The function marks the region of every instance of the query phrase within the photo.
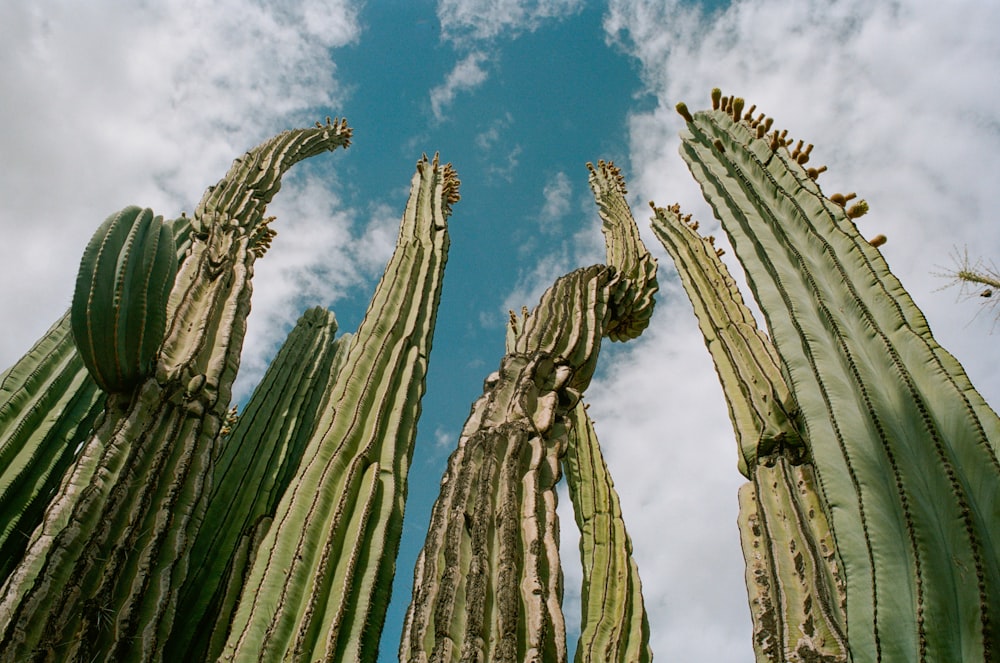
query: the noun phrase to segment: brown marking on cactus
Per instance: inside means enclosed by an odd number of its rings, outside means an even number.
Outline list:
[[[693,118],[688,108],[684,102],[678,102],[675,107],[676,111],[684,118],[686,122],[694,122]]]
[[[724,153],[725,152],[725,148],[722,142],[718,139],[717,139],[713,142],[713,145],[717,151]]]

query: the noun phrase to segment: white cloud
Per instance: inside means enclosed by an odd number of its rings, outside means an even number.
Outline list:
[[[1000,7],[968,0],[944,6],[931,2],[887,3],[772,0],[741,1],[708,16],[684,2],[612,0],[605,24],[610,39],[638,59],[647,91],[659,101],[655,109],[630,116],[631,188],[637,201],[680,202],[711,232],[718,227],[676,150],[682,121],[672,107],[682,99],[694,110],[708,105],[708,91],[716,85],[757,105],[793,136],[816,144],[811,163],[830,166],[819,180],[827,193],[856,190],[873,208],[858,224],[866,235],[884,233],[890,238],[882,253],[927,316],[939,341],[961,359],[988,401],[1000,403],[1000,351],[990,333],[993,321],[939,288],[946,283],[933,275],[957,245],[994,261],[1000,253],[1000,227],[991,211],[994,174],[1000,170],[1000,88],[989,84],[1000,65],[1000,47],[991,28],[1000,22]],[[656,656],[669,660],[753,661],[736,521],[736,447],[718,383],[689,305],[658,242],[647,242],[660,261],[661,292],[652,324],[642,339],[611,355],[616,362],[597,378],[587,395],[618,488],[643,582]]]
[[[437,13],[445,39],[461,42],[468,40],[487,40],[497,37],[505,32],[513,36],[525,31],[535,31],[545,20],[562,18],[580,11],[584,5],[583,0],[439,0]]]
[[[441,121],[445,119],[445,112],[459,92],[470,91],[482,84],[488,77],[487,71],[483,68],[483,64],[487,61],[487,57],[483,52],[473,51],[460,60],[446,77],[445,82],[430,91],[430,101],[433,114],[436,120]]]
[[[566,173],[560,171],[549,179],[543,189],[544,203],[541,212],[543,231],[551,222],[559,220],[570,211],[572,191],[572,184]]]
[[[104,2],[69,4],[45,0],[32,3],[4,3],[0,9],[0,84],[5,102],[0,106],[0,152],[8,156],[11,167],[0,183],[0,225],[9,240],[0,244],[0,272],[8,286],[0,294],[0,310],[19,319],[0,338],[0,364],[7,366],[20,356],[68,306],[78,261],[88,238],[107,215],[131,203],[148,206],[170,218],[194,206],[204,189],[224,175],[232,159],[264,138],[294,124],[310,124],[342,98],[328,49],[351,42],[359,33],[355,10],[345,1],[291,0],[272,2],[237,0],[127,4]]]

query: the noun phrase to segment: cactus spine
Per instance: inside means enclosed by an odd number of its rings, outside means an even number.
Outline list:
[[[235,162],[226,179],[206,194],[191,220],[191,246],[167,303],[168,327],[154,375],[130,391],[110,395],[105,414],[68,473],[18,567],[0,590],[0,660],[22,660],[30,655],[36,660],[118,660],[155,656],[173,613],[177,588],[170,578],[184,575],[188,546],[187,525],[204,506],[202,495],[236,371],[248,309],[253,261],[271,231],[262,225],[264,208],[279,188],[281,174],[299,160],[349,143],[350,132],[345,123],[335,122],[314,129],[285,132]]]
[[[567,416],[575,408],[593,373],[602,336],[622,341],[636,336],[647,326],[656,287],[655,264],[642,244],[624,196],[624,182],[615,166],[602,162],[591,169],[590,181],[604,224],[608,263],[578,270],[556,280],[533,312],[520,319],[512,316],[507,353],[498,371],[486,379],[484,394],[474,405],[443,477],[441,493],[433,509],[427,539],[416,565],[413,595],[404,625],[400,660],[562,661],[566,659],[555,486],[561,475],[560,464],[567,442]]]
[[[329,406],[318,421],[296,475],[280,503],[271,526],[261,544],[268,554],[257,556],[247,577],[221,660],[374,660],[387,605],[401,529],[407,476],[449,241],[446,224],[460,184],[452,168],[435,159],[418,162],[395,250],[333,388]]]
[[[1000,421],[970,384],[961,366],[935,342],[921,313],[890,272],[879,251],[860,236],[852,219],[866,210],[846,207],[847,196],[825,198],[804,164],[809,155],[780,134],[756,119],[740,117],[724,97],[715,103],[717,110],[695,113],[682,134],[681,153],[727,233],[765,317],[786,380],[799,415],[846,586],[846,632],[851,656],[856,660],[969,661],[993,659],[1000,651],[1000,562],[996,539],[1000,526],[1000,513],[995,508],[1000,477],[997,455]]]

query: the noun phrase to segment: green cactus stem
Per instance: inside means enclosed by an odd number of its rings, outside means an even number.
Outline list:
[[[356,335],[294,479],[279,505],[260,547],[268,553],[256,556],[244,585],[221,659],[238,661],[305,660],[375,660],[391,586],[401,530],[407,478],[449,242],[446,222],[458,197],[458,179],[450,166],[423,158],[418,164],[402,221],[397,246]]]
[[[618,496],[602,454],[595,430],[584,404],[581,400],[568,416],[568,442],[562,466],[564,470],[577,524],[581,534],[580,546],[583,575],[581,631],[574,660],[578,663],[646,662],[653,660],[649,643],[649,626],[643,602],[637,565],[632,557],[632,545],[622,517]]]
[[[299,465],[318,418],[328,405],[332,387],[343,365],[351,339],[350,334],[334,339],[337,326],[333,313],[318,306],[303,314],[276,356],[225,439],[213,473],[213,483],[207,509],[198,526],[198,533],[192,547],[188,572],[177,603],[184,608],[178,612],[164,656],[165,660],[214,660],[220,653],[225,640],[219,641],[231,619],[238,593],[232,591],[231,584],[241,582],[259,545],[250,545],[251,540],[261,539]]]
[[[176,251],[170,227],[150,210],[132,206],[110,216],[98,229],[84,252],[71,308],[71,322],[75,341],[84,363],[99,386],[108,393],[128,391],[151,373],[166,325],[165,307],[177,270]]]
[[[857,660],[986,661],[1000,656],[1000,560],[997,538],[1000,527],[1000,464],[997,459],[1000,421],[971,385],[961,365],[935,342],[920,311],[890,272],[880,252],[863,239],[841,203],[828,199],[788,150],[785,133],[757,139],[753,125],[717,111],[697,112],[682,134],[681,153],[723,225],[765,317],[785,377],[800,413],[846,584],[847,633],[852,656]]]
[[[70,465],[104,407],[105,396],[88,373],[73,344],[69,318],[67,313],[15,364],[0,376],[0,582],[7,578],[26,548],[31,533],[41,520],[44,511],[63,474]]]
[[[111,394],[104,417],[64,479],[19,565],[0,589],[0,661],[41,660],[143,660],[157,656],[171,623],[190,545],[189,524],[204,508],[206,483],[217,448],[216,438],[227,411],[249,308],[250,280],[264,208],[279,188],[281,175],[298,160],[349,144],[350,131],[342,121],[284,133],[237,159],[224,180],[207,192],[191,220],[190,247],[167,303],[167,329],[154,374],[129,393]]]
[[[567,417],[592,377],[602,336],[623,340],[637,336],[648,323],[656,288],[655,263],[643,246],[624,197],[626,188],[619,172],[611,163],[590,166],[590,182],[603,221],[608,263],[580,269],[558,279],[543,296],[534,311],[520,319],[513,316],[507,351],[498,371],[486,379],[483,396],[476,401],[443,477],[441,492],[433,508],[427,538],[415,568],[413,593],[402,635],[399,658],[404,661],[482,660],[487,661],[565,661],[566,655],[555,487],[561,475],[560,462],[567,443]]]
[[[740,531],[746,565],[746,580],[754,629],[753,640],[758,662],[797,661],[795,660],[847,661],[843,580],[835,554],[832,538],[804,440],[796,406],[781,372],[777,353],[767,336],[759,330],[735,283],[711,242],[697,234],[696,225],[675,206],[664,209],[654,208],[653,230],[673,259],[683,285],[693,305],[698,322],[720,378],[739,447],[739,470],[752,481],[740,488]]]

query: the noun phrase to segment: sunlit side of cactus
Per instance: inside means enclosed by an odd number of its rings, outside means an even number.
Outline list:
[[[721,382],[738,443],[740,472],[751,481],[740,488],[740,531],[747,568],[746,579],[754,628],[753,644],[759,662],[806,660],[847,661],[843,584],[829,528],[821,502],[808,449],[803,440],[796,406],[780,370],[778,357],[769,339],[757,326],[726,266],[721,262],[712,238],[700,237],[689,215],[682,216],[678,207],[654,210],[653,229],[674,261],[682,284],[690,299]]]
[[[521,318],[512,315],[507,351],[498,371],[486,379],[484,395],[475,403],[448,464],[432,514],[427,538],[415,568],[413,593],[403,630],[399,659],[406,661],[476,660],[483,661],[564,661],[566,656],[555,487],[561,475],[560,462],[567,443],[567,418],[592,378],[602,337],[624,340],[638,336],[648,323],[656,288],[655,263],[642,244],[624,196],[624,182],[615,166],[601,162],[591,169],[590,181],[604,224],[608,263],[581,269],[558,279],[533,311]],[[640,609],[631,618],[640,622],[645,616]]]
[[[375,660],[389,596],[401,531],[407,478],[449,243],[446,222],[458,197],[459,182],[451,166],[424,158],[417,164],[395,251],[355,337],[294,478],[280,502],[260,549],[246,578],[221,659],[242,661],[301,660]]]
[[[863,203],[846,206],[847,196],[824,196],[814,180],[822,169],[805,168],[810,150],[771,129],[770,121],[742,114],[742,100],[725,98],[715,94],[715,110],[690,114],[686,108],[681,153],[723,225],[766,320],[783,375],[797,407],[846,585],[846,633],[853,660],[986,661],[1000,656],[1000,557],[996,541],[1000,527],[1000,464],[997,459],[1000,421],[971,385],[961,365],[935,342],[920,311],[890,272],[879,251],[858,233],[853,220],[868,209]]]
[[[164,656],[164,660],[214,660],[220,654],[242,582],[275,513],[279,501],[294,477],[319,415],[329,404],[330,392],[344,362],[352,335],[346,334],[336,338],[337,325],[333,313],[318,306],[305,312],[289,335],[238,417],[234,408],[224,424],[222,446],[212,474],[212,485],[205,514],[195,524],[198,531],[190,553],[189,570],[180,593],[178,610]]]
[[[178,274],[166,308],[167,326],[154,374],[131,389],[110,395],[105,415],[63,481],[20,563],[0,590],[0,660],[102,660],[130,660],[156,656],[172,618],[190,544],[188,524],[204,509],[204,494],[220,427],[227,411],[248,313],[253,260],[266,248],[272,233],[263,217],[264,208],[279,188],[281,175],[298,160],[349,144],[350,132],[344,123],[334,122],[311,129],[286,132],[237,159],[226,178],[208,191],[190,221],[190,250]]]

